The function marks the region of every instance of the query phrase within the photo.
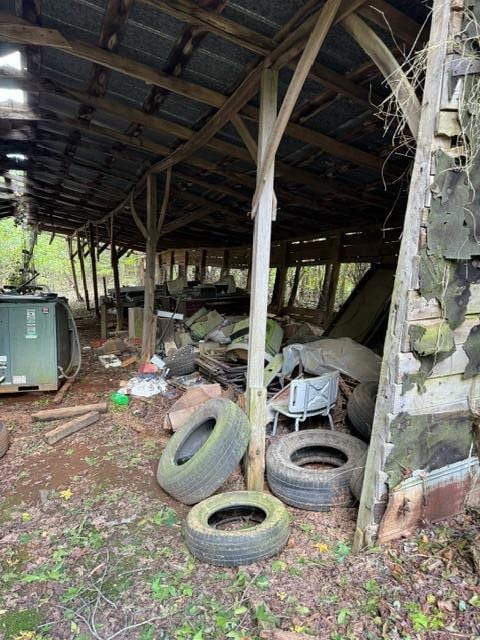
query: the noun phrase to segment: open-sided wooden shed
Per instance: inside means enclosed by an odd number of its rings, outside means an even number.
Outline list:
[[[473,457],[477,369],[480,365],[475,341],[479,311],[475,184],[475,109],[465,109],[479,69],[475,56],[478,3],[465,0],[434,0],[432,8],[420,0],[255,0],[42,0],[5,1],[0,16],[0,36],[5,54],[20,47],[26,68],[0,70],[1,87],[22,88],[29,95],[25,106],[1,107],[0,169],[25,169],[22,197],[4,180],[0,217],[22,212],[38,229],[68,236],[81,261],[87,245],[95,266],[95,253],[110,245],[114,261],[127,250],[147,251],[144,341],[143,357],[150,358],[154,276],[157,260],[168,269],[173,265],[249,267],[251,293],[248,389],[248,411],[253,427],[248,469],[249,489],[263,486],[266,392],[262,383],[269,266],[277,267],[276,311],[283,309],[286,269],[307,264],[330,265],[325,305],[317,319],[324,322],[332,313],[339,267],[342,262],[398,263],[373,432],[358,522],[357,547],[407,531],[425,517],[434,519],[461,509],[467,498],[473,500],[478,461]],[[414,79],[401,71],[404,59],[423,61]],[[395,137],[396,116],[378,117],[393,104],[403,125]],[[421,340],[430,331],[436,336],[430,352]]]

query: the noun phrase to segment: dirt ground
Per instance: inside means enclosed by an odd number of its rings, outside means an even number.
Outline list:
[[[41,438],[53,423],[33,423],[30,413],[50,406],[54,394],[40,393],[0,397],[0,418],[10,427],[11,447],[0,463],[0,638],[5,640],[90,639],[102,640],[139,639],[205,640],[215,638],[288,640],[305,637],[336,640],[351,639],[412,639],[480,638],[480,591],[468,544],[479,532],[480,514],[471,512],[433,527],[426,524],[416,537],[352,556],[351,550],[356,508],[317,513],[291,509],[291,534],[287,547],[277,556],[257,564],[234,569],[216,568],[195,561],[182,541],[182,524],[188,508],[173,500],[156,485],[155,469],[169,435],[161,427],[161,419],[180,392],[175,391],[148,401],[134,400],[128,408],[112,409],[99,422],[50,447]],[[102,401],[118,388],[119,381],[132,376],[136,368],[104,370],[93,351],[88,350],[80,377],[61,406]],[[239,471],[222,487],[223,491],[245,488]],[[83,346],[92,338],[92,331],[82,333]]]

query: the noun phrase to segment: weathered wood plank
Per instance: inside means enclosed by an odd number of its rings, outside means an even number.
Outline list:
[[[106,402],[102,403],[98,403],[83,405],[78,405],[71,407],[66,407],[55,409],[40,410],[30,416],[36,421],[47,421],[60,419],[82,415],[92,412],[103,413],[107,412],[108,406]]]
[[[454,375],[463,373],[468,363],[468,358],[462,347],[458,346],[457,350],[451,356],[434,366],[429,376],[430,379]],[[395,373],[395,382],[401,384],[404,375],[409,375],[417,373],[420,368],[420,361],[415,357],[413,353],[401,353],[397,355],[397,367]]]
[[[466,316],[464,321],[460,326],[453,330],[454,339],[456,345],[461,345],[465,343],[472,328],[480,323],[480,319],[478,315]],[[420,325],[427,328],[437,325],[439,321],[438,319],[429,319],[427,320],[415,321],[410,321],[405,324],[404,333],[402,341],[401,351],[407,353],[411,351],[411,347],[409,333],[410,327],[413,325]]]
[[[84,428],[96,422],[100,419],[100,414],[94,411],[75,418],[68,422],[57,427],[49,432],[45,433],[44,438],[48,445],[52,445],[64,438],[75,433]]]
[[[406,320],[413,321],[441,318],[442,314],[439,303],[434,299],[428,301],[420,295],[418,291],[408,291],[408,306]],[[470,289],[471,294],[466,311],[466,315],[476,314],[480,314],[480,284],[471,284]]]
[[[396,384],[392,385],[394,399],[391,411],[395,414],[402,412],[421,414],[439,412],[441,407],[448,405],[456,405],[467,408],[469,399],[476,404],[480,397],[480,386],[475,378],[465,380],[462,373],[448,376],[425,380],[425,393],[419,394],[416,386],[402,395],[402,384]]]
[[[353,546],[356,551],[374,543],[377,532],[376,506],[384,495],[386,488],[383,470],[386,452],[389,446],[388,416],[402,410],[398,400],[401,396],[401,385],[391,385],[396,365],[396,356],[400,351],[405,321],[408,317],[408,293],[411,288],[411,281],[408,275],[414,258],[418,252],[420,228],[425,195],[428,189],[432,147],[435,133],[435,118],[440,103],[449,28],[450,2],[435,0],[432,15],[430,39],[437,45],[428,49],[425,84],[415,160],[411,180],[397,271],[400,276],[395,279],[378,394],[370,444],[365,472],[365,476]],[[413,393],[415,398],[430,398],[430,394],[422,396]],[[409,397],[403,403],[408,406]]]

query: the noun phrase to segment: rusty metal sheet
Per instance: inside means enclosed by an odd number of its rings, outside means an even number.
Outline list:
[[[390,494],[387,508],[380,525],[378,540],[381,544],[400,537],[411,535],[424,521],[434,522],[451,517],[461,512],[464,508],[467,497],[477,479],[480,470],[478,457],[471,457],[453,464],[438,469],[422,476],[412,477],[405,480]]]

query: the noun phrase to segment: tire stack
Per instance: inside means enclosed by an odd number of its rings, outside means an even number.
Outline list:
[[[352,493],[359,498],[368,445],[362,440],[347,434],[316,429],[295,432],[279,439],[268,448],[266,462],[268,483],[274,496],[260,492],[238,491],[213,495],[227,479],[245,454],[250,436],[250,425],[246,416],[237,405],[226,399],[218,398],[205,403],[170,439],[159,461],[157,479],[163,489],[180,502],[193,506],[186,519],[184,531],[186,543],[192,554],[206,563],[224,566],[238,566],[258,561],[276,554],[287,542],[289,535],[289,516],[284,503],[300,509],[316,511],[327,511],[335,507],[350,507],[353,503]],[[225,529],[221,527],[239,521],[248,524],[247,528]],[[308,468],[313,464],[321,468]]]
[[[327,511],[335,507],[350,507],[353,503],[350,485],[353,475],[360,465],[368,445],[355,437],[342,433],[313,429],[292,433],[280,439],[268,448],[266,462],[268,483],[273,493],[286,503],[296,508],[314,511]],[[304,466],[313,463],[328,466],[324,468],[308,468]]]
[[[186,504],[195,505],[188,514],[185,525],[185,541],[192,554],[206,563],[223,566],[236,566],[258,561],[276,554],[287,542],[289,535],[289,515],[283,504],[275,497],[259,492],[239,491],[211,496],[226,480],[238,464],[246,451],[250,434],[250,425],[246,416],[237,405],[227,399],[217,398],[204,404],[169,441],[160,459],[157,474],[157,479],[161,487],[174,498]],[[253,524],[246,529],[226,530],[219,527],[242,518]]]

